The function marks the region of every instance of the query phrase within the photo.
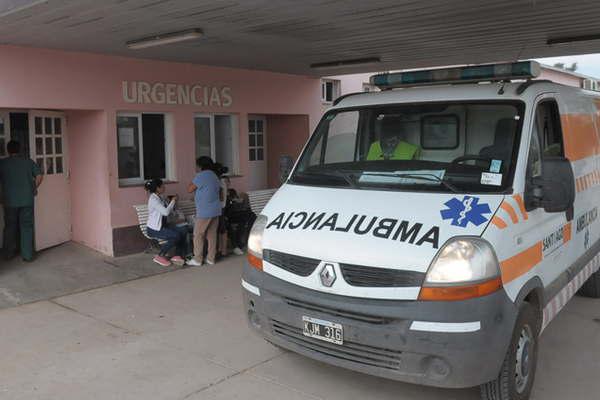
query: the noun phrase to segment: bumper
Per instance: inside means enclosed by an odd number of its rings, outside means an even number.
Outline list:
[[[517,309],[502,290],[482,298],[453,302],[394,301],[351,298],[316,292],[286,282],[259,271],[246,264],[243,271],[243,296],[250,327],[274,344],[322,362],[389,379],[432,386],[452,388],[471,387],[496,379],[508,347],[517,315]],[[344,345],[338,345],[306,337],[302,333],[302,315],[342,324],[344,331]]]

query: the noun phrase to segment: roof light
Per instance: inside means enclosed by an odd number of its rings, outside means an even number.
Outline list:
[[[189,29],[187,30],[156,35],[126,42],[126,44],[129,49],[140,49],[157,46],[190,40],[202,37],[204,33],[199,29]]]
[[[498,81],[514,79],[526,79],[538,77],[541,71],[540,64],[534,61],[523,61],[521,62],[470,66],[425,70],[381,74],[375,75],[370,78],[370,83],[382,89],[388,89],[401,87],[470,82],[493,81]]]

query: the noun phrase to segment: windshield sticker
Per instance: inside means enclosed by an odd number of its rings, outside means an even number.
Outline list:
[[[361,183],[381,183],[404,184],[409,184],[440,185],[439,181],[443,180],[445,174],[445,170],[399,170],[401,171],[385,172],[374,172],[364,171],[358,180]],[[402,176],[404,175],[411,175],[409,176]]]
[[[502,164],[502,160],[492,159],[490,163],[489,171],[493,173],[499,173],[501,169]]]
[[[482,172],[481,175],[480,183],[483,185],[501,186],[502,182],[502,174],[487,172]]]
[[[479,226],[490,219],[483,214],[492,214],[489,205],[485,203],[479,203],[480,198],[472,196],[464,196],[462,201],[455,197],[443,204],[449,208],[440,211],[443,220],[451,219],[451,225],[458,226],[463,228],[467,227],[469,222],[476,226]]]
[[[296,211],[294,212],[282,212],[266,226],[266,229],[291,230],[321,230],[345,233],[351,232],[357,235],[371,235],[377,238],[406,242],[419,246],[428,243],[436,250],[439,245],[439,226],[433,226],[428,228],[422,223],[405,221],[394,218],[372,217],[354,214],[348,218],[342,216],[338,213]]]

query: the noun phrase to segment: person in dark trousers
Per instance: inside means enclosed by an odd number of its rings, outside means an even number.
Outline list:
[[[0,185],[2,186],[5,224],[4,231],[4,255],[7,260],[15,256],[17,248],[17,239],[19,235],[20,251],[21,256],[24,261],[32,261],[34,253],[34,197],[37,193],[37,189],[42,182],[43,176],[39,166],[30,158],[20,155],[21,149],[18,141],[10,141],[7,145],[8,158],[0,160]]]
[[[147,233],[149,237],[166,241],[161,247],[158,255],[153,258],[154,262],[162,266],[167,267],[173,263],[180,266],[185,264],[185,254],[187,233],[186,228],[180,227],[169,227],[166,220],[173,210],[177,201],[177,196],[173,196],[167,203],[161,196],[165,190],[162,179],[153,179],[145,182],[145,188],[149,194],[148,207]],[[167,254],[174,246],[176,249],[175,255],[169,259]]]
[[[257,216],[251,211],[248,196],[244,194],[240,195],[233,189],[228,190],[227,204],[224,211],[227,217],[227,227],[229,238],[234,249],[233,252],[237,255],[242,255],[250,230]]]

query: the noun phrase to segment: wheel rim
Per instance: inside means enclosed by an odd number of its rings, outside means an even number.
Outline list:
[[[522,329],[519,338],[516,351],[515,385],[518,393],[523,393],[529,381],[532,367],[531,361],[532,353],[534,350],[535,343],[531,328],[526,324]]]

